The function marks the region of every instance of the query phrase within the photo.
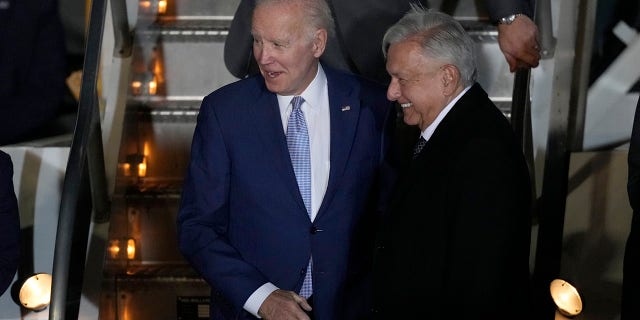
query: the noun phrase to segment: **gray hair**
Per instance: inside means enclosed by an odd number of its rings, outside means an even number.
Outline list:
[[[452,16],[439,12],[425,9],[421,6],[413,5],[410,11],[401,18],[398,22],[388,29],[383,38],[382,47],[383,53],[386,58],[389,47],[393,44],[410,39],[418,41],[422,48],[422,52],[425,57],[444,61],[457,67],[459,71],[464,86],[468,86],[474,83],[477,77],[477,71],[474,53],[474,42],[460,24]]]
[[[326,0],[256,0],[255,8],[268,4],[279,4],[300,2],[302,6],[306,17],[308,19],[309,25],[318,29],[323,29],[327,30],[328,36],[335,36],[335,24],[331,10]]]

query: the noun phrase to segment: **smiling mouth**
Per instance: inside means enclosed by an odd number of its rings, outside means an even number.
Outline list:
[[[280,73],[281,72],[266,72],[267,77],[272,78],[273,78],[277,77]]]
[[[408,102],[409,103],[404,103],[400,104],[402,108],[407,108],[412,106],[412,103]]]

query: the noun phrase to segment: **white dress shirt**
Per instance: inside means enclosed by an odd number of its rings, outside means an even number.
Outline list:
[[[468,86],[459,94],[440,112],[436,118],[421,134],[422,138],[423,137],[427,142],[433,134],[439,124],[457,102],[472,86]]]
[[[310,147],[311,165],[311,222],[315,219],[325,194],[328,183],[330,167],[330,119],[328,89],[326,76],[320,64],[318,64],[318,70],[314,79],[300,95],[305,99],[301,107],[303,112],[308,131]],[[269,281],[256,290],[247,300],[243,308],[258,318],[258,310],[266,298],[274,291],[279,289]],[[284,133],[287,129],[288,120],[292,110],[291,100],[295,96],[277,96]]]

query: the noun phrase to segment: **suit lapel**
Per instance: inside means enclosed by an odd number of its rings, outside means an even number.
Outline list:
[[[288,148],[280,114],[279,107],[276,95],[267,90],[262,79],[259,79],[259,93],[254,105],[251,109],[253,114],[254,126],[265,150],[264,155],[272,158],[273,164],[278,176],[282,177],[287,189],[300,207],[307,212],[299,190],[291,162]]]
[[[415,159],[411,159],[413,147],[417,141],[418,137],[409,137],[402,135],[396,137],[400,140],[395,143],[402,143],[406,138],[411,140],[411,149],[401,149],[403,160],[402,165],[399,166],[402,171],[394,195],[392,206],[396,207],[401,203],[403,198],[416,184],[420,184],[423,177],[422,172],[427,170],[433,172],[433,159],[441,156],[443,147],[450,144],[453,136],[463,131],[459,127],[461,124],[461,119],[464,115],[467,101],[480,101],[480,97],[476,97],[476,89],[474,85],[465,95],[460,98],[446,116],[442,120],[433,133],[419,154]],[[404,130],[412,134],[409,130]],[[407,144],[406,148],[410,148]]]
[[[323,65],[327,78],[329,101],[330,123],[330,171],[327,189],[317,216],[324,213],[337,189],[348,160],[355,137],[361,107],[357,87],[354,82],[342,78],[327,67]],[[276,96],[268,91],[260,77],[258,97],[252,110],[255,127],[266,150],[265,154],[273,154],[274,168],[282,176],[289,191],[302,210],[306,210],[298,188],[290,158]]]
[[[327,77],[329,99],[330,121],[330,171],[327,189],[317,216],[319,216],[325,212],[338,186],[347,163],[354,140],[361,108],[359,96],[357,92],[358,89],[350,79],[340,79],[338,75],[328,68],[323,66]]]
[[[415,183],[419,183],[420,175],[415,173],[425,170],[432,170],[433,165],[431,161],[442,154],[442,149],[450,145],[454,137],[464,131],[463,127],[467,121],[471,121],[468,111],[470,106],[475,104],[482,103],[488,99],[477,83],[460,98],[446,116],[442,120],[416,159],[410,159],[411,153],[405,152],[406,160],[401,167],[403,171],[397,189],[396,196],[400,197],[413,187]],[[412,139],[417,140],[417,138]]]

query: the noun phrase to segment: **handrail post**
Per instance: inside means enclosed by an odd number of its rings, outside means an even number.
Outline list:
[[[536,208],[537,194],[537,190],[535,176],[535,168],[533,152],[533,142],[531,116],[530,83],[531,69],[520,69],[515,72],[513,90],[511,110],[511,124],[517,139],[521,145],[525,159],[527,163],[530,178],[531,192],[531,197],[533,208]],[[535,209],[531,213],[536,216]]]
[[[129,27],[126,4],[126,0],[110,0],[114,32],[115,42],[113,56],[123,58],[131,56],[133,44],[133,35]]]
[[[534,19],[539,31],[541,51],[540,51],[542,60],[552,58],[555,52],[556,43],[556,39],[553,35],[553,30],[550,0],[537,0],[536,5]]]

